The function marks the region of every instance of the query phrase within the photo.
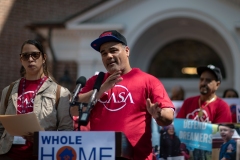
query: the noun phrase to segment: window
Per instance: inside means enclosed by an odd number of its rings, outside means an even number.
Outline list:
[[[151,62],[149,68],[148,73],[149,73],[159,78],[199,78],[197,74],[187,74],[182,72],[182,69],[186,67],[193,67],[195,68],[199,66],[205,66],[211,64],[216,66],[220,68],[222,72],[223,78],[226,78],[225,70],[222,61],[216,52],[211,48],[207,45],[201,42],[196,40],[186,39],[180,39],[182,40],[177,40],[164,46],[156,53]]]

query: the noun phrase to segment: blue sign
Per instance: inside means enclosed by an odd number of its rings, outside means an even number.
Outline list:
[[[186,119],[177,119],[177,117],[174,121],[174,126],[176,135],[177,135],[182,143],[184,143],[190,148],[194,149],[194,148],[203,150],[212,151],[212,135],[213,129],[212,124]]]
[[[39,141],[38,160],[60,160],[64,159],[73,160],[110,160],[115,159],[115,132],[86,132],[66,131],[43,131],[39,133]]]

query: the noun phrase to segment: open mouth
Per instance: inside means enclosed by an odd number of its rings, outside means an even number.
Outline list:
[[[225,135],[221,135],[222,138],[225,138],[227,136]]]
[[[208,92],[208,88],[206,87],[201,87],[200,89],[202,93],[207,93]]]
[[[108,62],[108,66],[110,66],[117,63],[113,62],[110,62],[109,64]]]
[[[207,87],[205,86],[203,86],[199,89],[207,89]]]

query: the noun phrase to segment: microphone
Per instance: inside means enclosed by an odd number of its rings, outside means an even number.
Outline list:
[[[103,81],[105,73],[104,75],[104,72],[100,72],[98,75],[98,76],[93,87],[93,93],[91,97],[90,102],[88,104],[88,108],[91,108],[92,105],[94,105],[95,97],[96,99],[96,94],[99,90]]]
[[[93,87],[93,92],[90,99],[89,104],[88,102],[86,112],[83,112],[81,116],[80,121],[82,125],[87,125],[88,123],[89,116],[90,110],[95,103],[96,103],[95,101],[96,97],[96,93],[99,91],[104,78],[104,74],[105,76],[104,72],[99,72],[98,76]]]
[[[78,78],[76,82],[76,88],[74,89],[73,96],[71,101],[71,105],[72,103],[74,106],[76,99],[77,101],[78,92],[79,94],[80,89],[84,87],[86,83],[86,78],[83,76],[82,76]]]

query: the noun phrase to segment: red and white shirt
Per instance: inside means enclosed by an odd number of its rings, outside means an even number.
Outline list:
[[[221,99],[217,97],[216,100],[206,105],[203,102],[202,105],[203,107],[201,112],[202,116],[199,116],[200,109],[199,102],[200,96],[194,96],[196,97],[192,97],[185,100],[181,108],[176,117],[177,118],[191,119],[196,120],[202,122],[217,123],[232,122],[232,120],[230,108],[228,104],[224,101]]]
[[[132,145],[134,150],[134,160],[142,160],[144,159],[151,160],[153,156],[152,153],[151,130],[151,121],[152,117],[148,112],[146,108],[146,99],[150,98],[153,104],[154,103],[158,102],[162,108],[168,107],[174,108],[172,103],[168,96],[168,95],[159,79],[158,79],[153,76],[139,70],[141,69],[133,68],[129,73],[122,75],[123,80],[115,85],[113,88],[104,93],[93,108],[91,112],[90,119],[90,129],[93,131],[116,131],[123,132],[126,136]],[[85,93],[93,89],[93,86],[96,80],[97,76],[93,76],[93,77],[89,79],[84,87],[81,92]],[[104,81],[111,75],[107,73],[104,78]]]

